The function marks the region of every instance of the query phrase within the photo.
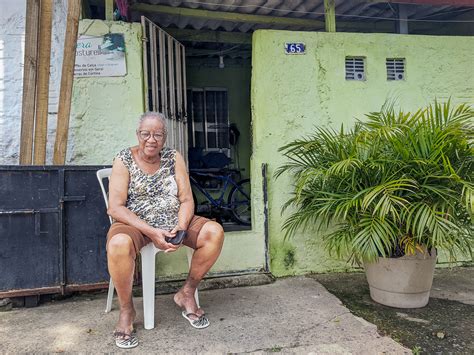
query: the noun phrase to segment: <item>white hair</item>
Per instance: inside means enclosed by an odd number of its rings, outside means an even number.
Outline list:
[[[166,117],[161,113],[159,112],[149,111],[144,113],[139,117],[138,122],[138,127],[140,127],[141,123],[146,119],[150,118],[151,119],[155,119],[162,123],[164,131],[164,133],[167,133],[167,126]]]

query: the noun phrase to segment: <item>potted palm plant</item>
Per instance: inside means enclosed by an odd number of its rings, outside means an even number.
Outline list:
[[[358,121],[350,131],[318,127],[311,136],[291,142],[280,149],[289,161],[276,170],[276,176],[289,172],[295,176],[294,192],[282,209],[293,208],[283,225],[287,237],[293,235],[297,229],[315,226],[319,230],[329,253],[364,265],[372,299],[386,305],[405,308],[423,307],[427,304],[433,278],[437,249],[445,249],[453,262],[461,253],[472,257],[474,198],[473,109],[465,104],[452,108],[450,103],[436,103],[412,113],[396,110],[393,103],[386,103],[379,112],[369,113],[364,121]]]

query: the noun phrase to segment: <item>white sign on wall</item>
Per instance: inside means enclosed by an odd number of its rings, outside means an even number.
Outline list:
[[[125,56],[125,48],[124,35],[119,33],[110,33],[103,36],[80,36],[77,41],[76,54],[74,73],[75,77],[102,77],[125,76],[127,72]]]

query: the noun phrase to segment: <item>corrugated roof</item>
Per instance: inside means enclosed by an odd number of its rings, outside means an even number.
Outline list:
[[[324,0],[258,0],[252,1],[242,0],[136,0],[132,3],[160,5],[183,8],[225,12],[290,18],[311,19],[324,22]],[[213,30],[218,30],[247,33],[262,28],[301,30],[322,30],[324,25],[318,24],[313,28],[299,26],[277,25],[254,23],[245,23],[233,21],[215,20],[203,18],[180,16],[158,13],[150,13],[146,16],[164,27],[174,27],[182,29]],[[397,19],[397,4],[377,1],[366,2],[358,0],[336,0],[336,21],[373,22],[378,22]],[[434,6],[405,3],[404,6],[409,20],[448,20],[467,11],[474,9],[474,5],[470,7],[464,7],[449,5]],[[139,14],[132,12],[136,19]]]
[[[140,15],[144,15],[161,27],[167,29],[190,29],[206,31],[222,31],[236,33],[250,33],[258,29],[305,30],[317,31],[324,30],[324,0],[220,0],[133,0],[131,4],[132,21],[140,21]],[[338,31],[394,32],[395,24],[398,19],[399,4],[374,0],[369,1],[355,0],[336,0],[336,27]],[[409,4],[405,2],[422,1],[427,2],[431,0],[394,0],[404,2],[403,9],[409,21],[416,20],[421,21],[441,21],[452,20],[467,13],[474,14],[474,6],[468,7],[444,5]],[[179,39],[185,43],[188,50],[187,55],[198,57],[212,57],[218,55],[235,58],[249,58],[251,54],[251,44],[219,43],[203,43],[195,39],[195,35],[189,35]],[[301,19],[305,23],[275,23],[256,18],[254,22],[251,18],[239,19],[232,15],[232,20],[222,18],[228,13],[264,16],[268,18]],[[205,10],[213,13],[201,14],[189,13],[188,9]],[[465,0],[432,0],[430,1],[444,2],[467,1]],[[428,22],[428,26],[440,26],[440,22]],[[140,6],[140,11],[133,10]],[[360,26],[365,26],[365,30],[361,29]],[[155,7],[148,5],[160,5]]]

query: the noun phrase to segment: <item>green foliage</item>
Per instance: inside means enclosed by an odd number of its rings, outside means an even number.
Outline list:
[[[282,209],[292,206],[294,210],[284,223],[285,237],[292,236],[299,227],[317,226],[318,230],[330,228],[331,232],[324,236],[325,244],[329,252],[339,257],[346,256],[357,261],[374,261],[378,256],[395,257],[414,252],[422,246],[446,249],[454,261],[459,253],[472,256],[471,244],[474,232],[472,221],[474,210],[474,146],[473,109],[465,104],[452,109],[450,102],[443,104],[437,102],[412,114],[395,110],[393,103],[386,103],[379,112],[369,113],[365,121],[358,121],[353,129],[348,131],[317,127],[312,135],[295,141],[279,149],[289,161],[276,171],[277,177],[284,173],[290,173],[295,177],[294,192]]]

